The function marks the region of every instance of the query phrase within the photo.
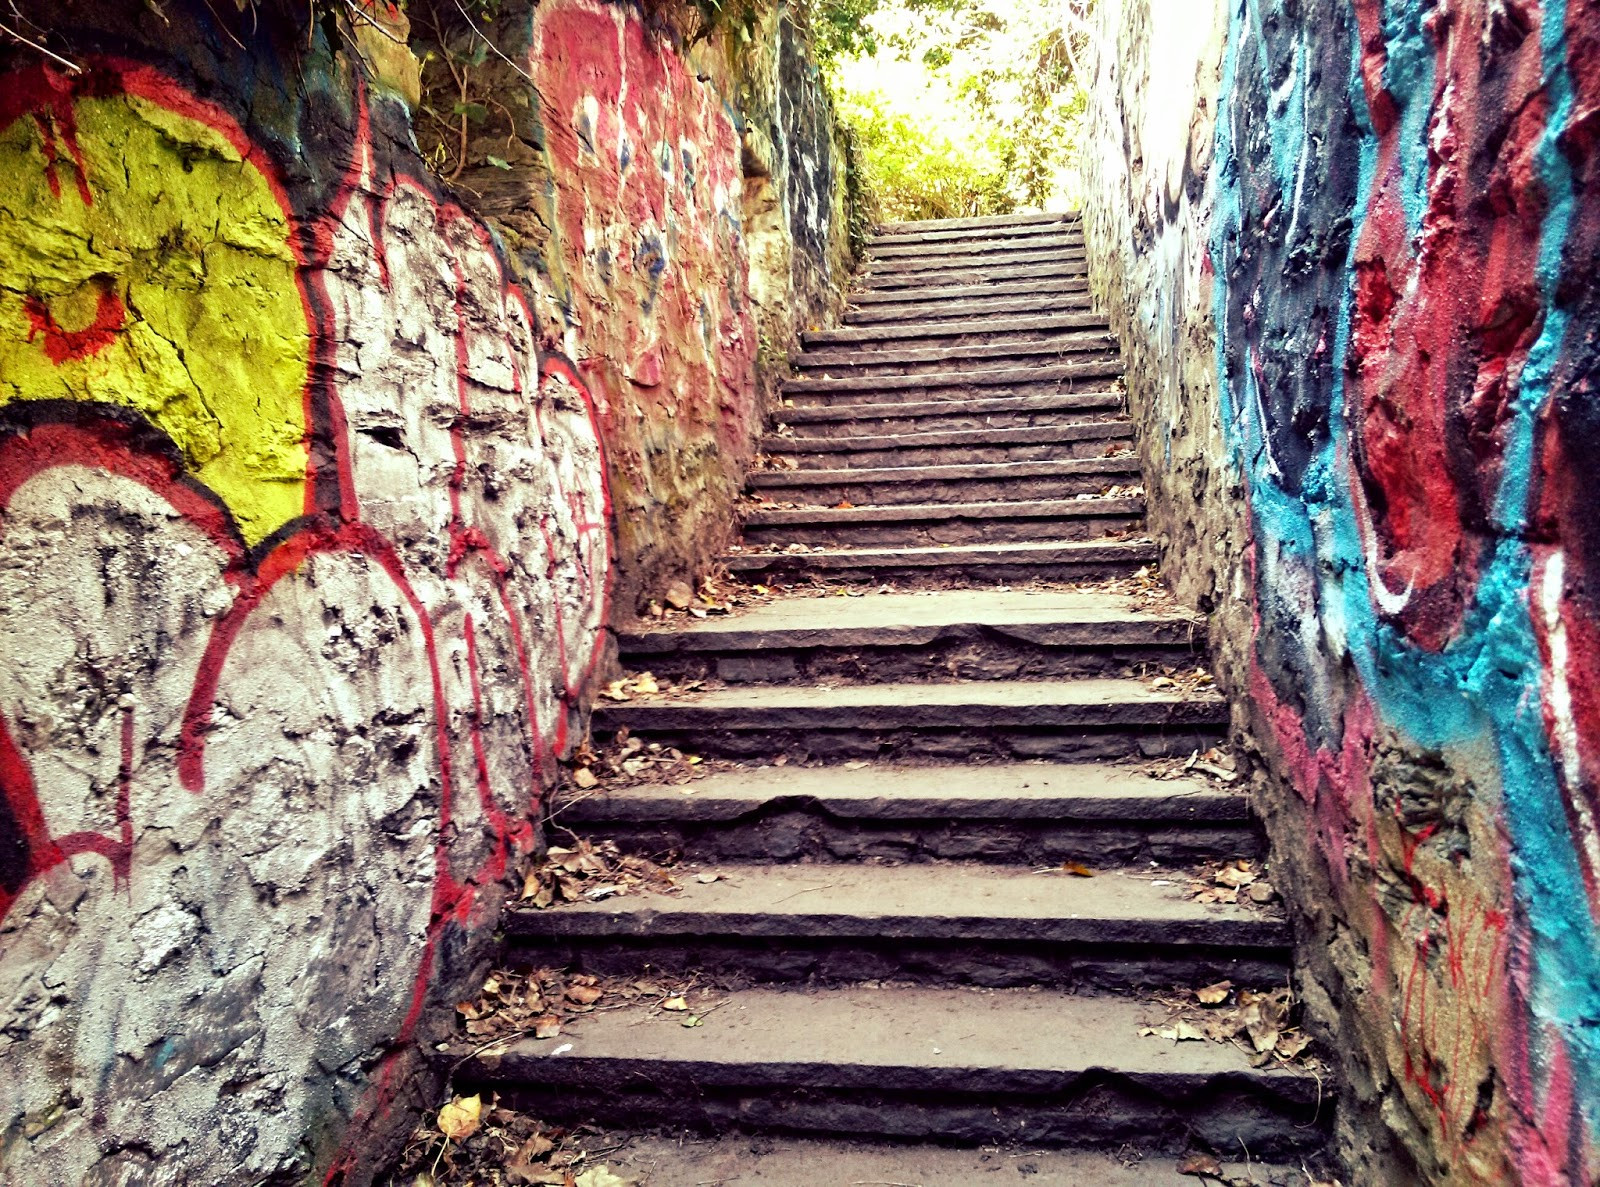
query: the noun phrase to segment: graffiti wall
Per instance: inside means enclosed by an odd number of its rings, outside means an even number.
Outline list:
[[[196,10],[166,5],[166,26],[84,35],[76,73],[14,56],[0,82],[0,918],[0,1182],[284,1182],[360,1168],[354,1149],[410,1089],[431,1014],[471,972],[512,863],[533,846],[539,801],[598,645],[610,576],[609,508],[597,421],[584,375],[560,353],[541,348],[528,300],[486,226],[452,201],[410,150],[405,111],[320,36],[298,62]],[[187,60],[152,47],[198,46]]]
[[[431,105],[447,110],[463,94],[483,111],[462,142],[448,123],[423,122],[422,140],[462,168],[461,185],[513,243],[552,345],[573,360],[596,401],[608,456],[618,538],[618,609],[630,614],[678,578],[693,581],[735,533],[734,507],[798,331],[829,320],[852,268],[843,159],[826,87],[784,0],[730,7],[719,24],[706,21],[721,6],[617,3],[600,0],[510,0],[497,8],[491,35],[525,61],[525,67],[484,54],[478,34],[460,24],[450,3],[437,5],[442,43],[458,62],[434,61],[423,74]]]
[[[1095,100],[1099,146],[1089,224],[1096,287],[1135,352],[1129,394],[1145,430],[1146,478],[1175,584],[1214,614],[1222,670],[1239,699],[1238,737],[1260,757],[1259,803],[1274,839],[1275,880],[1288,885],[1301,916],[1305,999],[1343,1055],[1346,1150],[1361,1182],[1580,1184],[1600,1175],[1600,891],[1596,796],[1600,789],[1599,503],[1582,492],[1600,446],[1600,281],[1600,7],[1586,0],[1436,3],[1125,0],[1101,6]]]

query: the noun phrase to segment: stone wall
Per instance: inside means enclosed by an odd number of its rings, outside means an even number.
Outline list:
[[[463,158],[453,128],[426,121],[418,132],[445,160],[465,163],[459,186],[512,244],[553,344],[574,361],[595,397],[607,449],[618,536],[617,613],[629,616],[676,579],[694,580],[736,534],[735,503],[799,331],[832,320],[853,266],[844,155],[827,90],[788,0],[726,6],[731,16],[708,26],[698,9],[664,2],[644,8],[599,0],[508,0],[499,7],[491,35],[528,69],[479,52],[466,94],[484,103]],[[462,58],[481,46],[445,2],[422,5],[418,29],[434,27]],[[460,72],[435,62],[424,74],[425,100],[445,111],[461,95]]]
[[[1219,678],[1236,698],[1236,741],[1254,757],[1256,802],[1273,840],[1273,879],[1291,898],[1300,928],[1302,997],[1344,1082],[1343,1148],[1358,1183],[1578,1184],[1600,1174],[1600,880],[1600,568],[1600,503],[1580,492],[1600,450],[1600,151],[1600,7],[1591,0],[1441,3],[1316,0],[1103,0],[1099,7],[1087,224],[1094,286],[1129,351],[1129,386],[1166,573],[1184,597],[1210,612]]]
[[[634,11],[574,1],[541,6],[514,76],[546,77],[543,137],[501,151],[545,170],[545,240],[517,234],[517,170],[488,166],[513,185],[491,194],[464,169],[446,186],[419,156],[413,120],[421,90],[401,10],[295,9],[172,0],[159,6],[68,2],[29,7],[80,71],[15,47],[0,58],[0,1065],[0,1183],[366,1182],[437,1088],[425,1056],[490,956],[491,932],[520,860],[537,846],[540,805],[602,655],[615,571],[663,573],[647,542],[685,569],[734,517],[730,502],[762,411],[756,365],[765,309],[824,310],[840,258],[768,244],[794,278],[748,272],[743,116]],[[816,133],[816,123],[779,121],[767,141]],[[791,214],[793,174],[768,161]],[[831,174],[818,167],[807,184],[831,203]],[[501,199],[504,235],[479,211]],[[690,502],[708,526],[673,520]]]

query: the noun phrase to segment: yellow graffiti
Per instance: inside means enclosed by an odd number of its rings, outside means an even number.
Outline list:
[[[74,141],[46,111],[24,115],[0,132],[0,403],[52,399],[116,404],[136,410],[171,437],[191,472],[227,505],[247,543],[255,544],[304,511],[308,458],[304,405],[311,341],[286,215],[266,178],[217,129],[135,95],[76,99]]]

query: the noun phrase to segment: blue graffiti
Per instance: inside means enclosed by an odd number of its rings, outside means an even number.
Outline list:
[[[1346,403],[1357,249],[1372,203],[1380,139],[1362,85],[1360,37],[1352,21],[1347,96],[1359,160],[1343,272],[1325,283],[1337,287],[1326,439],[1317,444],[1297,485],[1287,483],[1278,465],[1254,361],[1274,347],[1257,316],[1274,295],[1258,286],[1241,292],[1229,279],[1249,272],[1249,237],[1278,203],[1298,219],[1306,128],[1303,95],[1307,34],[1290,15],[1263,11],[1272,0],[1240,0],[1230,18],[1216,131],[1215,210],[1210,244],[1217,276],[1213,294],[1219,408],[1232,463],[1246,476],[1258,562],[1258,596],[1264,632],[1292,629],[1270,623],[1273,607],[1308,590],[1323,648],[1348,657],[1383,721],[1427,749],[1483,747],[1497,759],[1518,916],[1532,959],[1527,974],[1528,1035],[1536,1075],[1547,1071],[1552,1040],[1564,1048],[1591,1133],[1600,1119],[1600,943],[1541,710],[1543,668],[1528,592],[1534,562],[1524,538],[1534,483],[1535,430],[1571,319],[1556,301],[1562,255],[1577,196],[1560,140],[1575,105],[1564,36],[1566,0],[1546,2],[1540,44],[1549,115],[1536,158],[1548,201],[1540,232],[1536,282],[1545,320],[1515,392],[1493,506],[1496,538],[1457,635],[1437,653],[1417,646],[1379,613],[1390,592],[1365,551],[1352,409]],[[1387,55],[1384,84],[1397,105],[1402,207],[1414,243],[1427,206],[1429,125],[1434,99],[1434,47],[1415,0],[1384,0],[1381,24]],[[1268,73],[1268,37],[1297,36],[1292,88]],[[1267,120],[1268,171],[1252,170],[1248,188],[1241,138],[1251,124]],[[1280,192],[1258,192],[1269,174]],[[1262,105],[1262,93],[1282,100]]]

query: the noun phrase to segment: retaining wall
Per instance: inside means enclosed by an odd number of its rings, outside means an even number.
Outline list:
[[[1273,840],[1273,876],[1299,915],[1303,998],[1345,1083],[1344,1150],[1360,1183],[1581,1183],[1600,1173],[1600,937],[1597,933],[1600,777],[1600,504],[1584,492],[1600,449],[1600,338],[1600,6],[1590,3],[1109,0],[1099,6],[1087,225],[1093,283],[1129,353],[1128,384],[1165,571],[1183,596],[1211,613],[1219,676],[1236,700],[1235,739],[1256,758],[1256,798]]]

